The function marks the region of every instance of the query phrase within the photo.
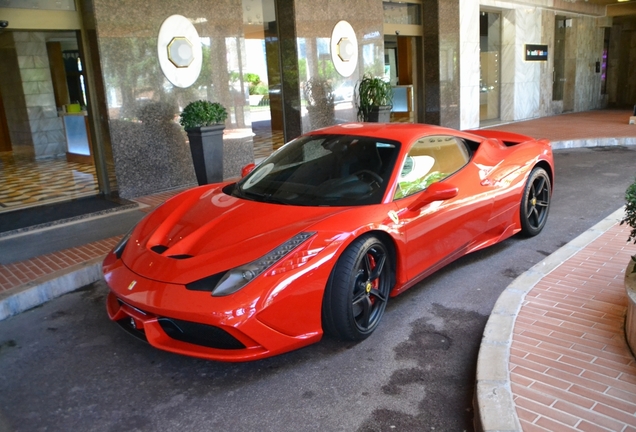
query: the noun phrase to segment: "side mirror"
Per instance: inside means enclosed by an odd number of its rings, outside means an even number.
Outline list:
[[[256,164],[254,163],[250,163],[242,168],[241,173],[241,177],[245,177],[246,176],[251,172],[253,171],[256,166]]]
[[[409,207],[409,211],[417,211],[426,205],[435,201],[446,200],[456,197],[459,191],[457,187],[443,182],[436,182],[432,184],[424,191],[420,195]]]

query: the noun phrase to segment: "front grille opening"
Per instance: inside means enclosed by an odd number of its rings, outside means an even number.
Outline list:
[[[224,330],[214,326],[175,319],[162,317],[158,321],[165,333],[172,338],[184,342],[216,349],[245,349],[245,345]]]
[[[132,323],[132,318],[123,318],[125,319],[117,320],[117,324],[128,333],[136,338],[145,342],[148,342],[144,331],[133,326]]]

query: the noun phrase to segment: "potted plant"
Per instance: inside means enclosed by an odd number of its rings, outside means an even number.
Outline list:
[[[628,299],[626,320],[625,321],[625,333],[628,344],[632,350],[632,352],[636,352],[636,255],[633,255],[627,267],[625,274],[625,286]],[[627,241],[633,241],[636,245],[636,180],[627,188],[625,196],[626,203],[624,216],[620,223],[621,225],[626,224],[632,228]]]
[[[303,93],[307,103],[306,108],[307,108],[312,129],[317,129],[335,124],[334,109],[334,95],[332,87],[329,81],[317,76],[311,78],[303,84]]]
[[[200,100],[189,103],[180,114],[180,122],[188,136],[197,180],[200,185],[223,181],[223,132],[228,114],[226,110],[220,103]]]
[[[624,218],[620,222],[621,225],[626,224],[632,228],[628,239],[628,243],[633,240],[636,245],[636,180],[627,188],[625,196],[626,203],[625,212]],[[632,273],[636,273],[636,266],[632,263]],[[636,254],[632,258],[632,262],[636,263]]]
[[[390,83],[385,81],[381,78],[368,75],[364,75],[363,79],[357,84],[357,95],[356,104],[358,108],[358,119],[365,122],[390,122],[390,113],[392,108],[393,90]]]

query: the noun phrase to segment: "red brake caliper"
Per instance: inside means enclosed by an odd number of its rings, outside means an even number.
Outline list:
[[[370,267],[370,271],[372,274],[376,267],[376,262],[374,257],[370,254],[368,254],[369,261]],[[373,288],[374,289],[378,289],[379,283],[379,277],[372,281],[371,280],[371,284]],[[375,301],[375,297],[371,296],[370,298],[372,305]]]

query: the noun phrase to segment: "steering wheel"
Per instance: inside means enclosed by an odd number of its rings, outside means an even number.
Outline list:
[[[362,181],[368,183],[371,188],[375,189],[379,188],[383,181],[382,177],[376,173],[372,171],[368,170],[361,170],[354,173],[353,175],[357,177]]]

